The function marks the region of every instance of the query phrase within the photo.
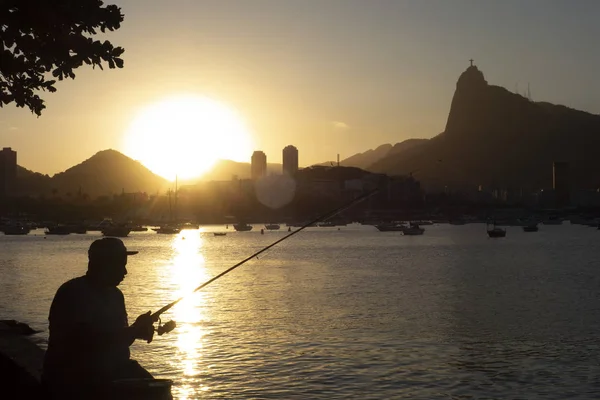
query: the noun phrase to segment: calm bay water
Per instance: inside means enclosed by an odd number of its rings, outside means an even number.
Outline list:
[[[430,226],[423,236],[409,237],[393,232],[379,232],[372,227],[310,228],[183,301],[163,317],[178,321],[177,329],[149,344],[135,343],[132,354],[156,376],[175,380],[173,392],[177,399],[247,398],[474,399],[600,399],[600,264],[600,231],[582,226],[541,226],[539,233],[523,233],[520,228],[509,228],[505,239],[488,239],[483,224]],[[137,232],[124,240],[127,246],[141,252],[129,260],[129,274],[121,285],[131,321],[140,313],[157,309],[288,232],[259,232],[259,225],[251,232],[231,232],[219,238],[210,233],[224,228],[207,226],[198,231],[185,231],[176,237]],[[43,346],[47,338],[47,312],[56,289],[66,280],[85,273],[87,247],[98,235],[44,236],[41,230],[24,237],[0,236],[0,318],[17,319],[45,331],[34,339]]]

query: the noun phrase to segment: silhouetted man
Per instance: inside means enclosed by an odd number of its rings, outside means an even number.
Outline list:
[[[63,284],[58,290],[51,305],[49,317],[49,341],[44,363],[44,382],[52,393],[63,398],[71,395],[77,397],[88,391],[96,392],[116,380],[134,378],[153,378],[150,374],[135,361],[130,359],[129,347],[135,339],[152,340],[154,332],[150,312],[139,316],[130,327],[128,323],[123,294],[117,287],[127,274],[126,265],[128,255],[137,254],[137,251],[128,251],[121,240],[114,238],[103,238],[93,242],[88,251],[89,264],[87,274],[71,280]]]

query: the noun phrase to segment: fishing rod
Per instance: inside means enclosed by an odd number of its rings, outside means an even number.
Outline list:
[[[379,187],[357,197],[344,205],[326,213],[307,223],[274,242],[251,255],[205,282],[187,294],[166,305],[151,315],[152,322],[160,322],[157,331],[159,335],[172,331],[176,326],[175,321],[170,321],[162,325],[160,321],[160,316],[178,303],[190,294],[194,293],[239,267],[273,247],[310,226],[333,217],[360,202],[379,192]]]

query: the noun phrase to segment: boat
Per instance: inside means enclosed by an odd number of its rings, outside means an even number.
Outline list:
[[[158,234],[179,234],[182,228],[175,223],[170,222],[165,225],[162,225],[158,228],[152,228]],[[168,193],[169,205],[169,221],[173,221],[173,213],[175,213],[175,221],[178,219],[176,218],[177,212],[177,195],[178,191],[177,187],[178,183],[177,176],[176,174],[175,187],[175,203],[172,207],[171,198],[171,189]],[[175,212],[172,210],[175,209]]]
[[[131,227],[131,231],[134,232],[144,232],[148,231],[149,228],[144,226],[138,225],[132,225]]]
[[[113,226],[108,226],[103,228],[101,232],[102,232],[103,236],[118,237],[127,237],[131,231],[130,227],[126,225],[111,225]]]
[[[488,225],[487,229],[487,233],[490,238],[498,238],[505,237],[506,235],[506,230],[498,227],[496,225],[494,221],[493,227],[491,230]]]
[[[53,226],[48,226],[45,231],[46,236],[47,235],[68,235],[73,232],[72,231],[71,227],[66,225],[57,225]]]
[[[550,217],[546,219],[543,222],[544,225],[562,225],[563,221],[563,220],[556,217]]]
[[[4,225],[2,229],[5,235],[26,235],[30,232],[30,228],[26,226],[22,225]]]
[[[531,224],[523,226],[523,231],[526,232],[537,232],[539,229],[537,223],[533,223],[535,224]]]
[[[286,223],[286,226],[289,227],[303,227],[310,222],[294,222],[292,223]],[[316,227],[318,226],[316,223],[312,223],[307,227]]]
[[[335,227],[336,225],[336,223],[332,221],[324,221],[320,223],[317,225],[320,227]]]
[[[270,230],[278,230],[280,229],[280,225],[278,224],[265,224],[265,229]]]
[[[420,220],[416,222],[419,226],[423,226],[432,225],[434,224],[434,222],[430,220]]]
[[[408,228],[405,224],[398,222],[390,222],[388,223],[383,223],[375,225],[375,226],[378,230],[383,232],[390,231],[399,231],[403,233],[404,229]]]
[[[87,228],[85,225],[81,224],[75,224],[71,225],[68,225],[69,230],[70,228],[70,233],[77,234],[87,234]]]
[[[179,227],[182,230],[194,230],[199,229],[199,225],[197,224],[186,223],[179,225]]]
[[[422,235],[425,231],[425,229],[420,227],[418,224],[411,223],[409,227],[404,228],[402,232],[403,232],[404,235]]]
[[[155,230],[157,234],[178,234],[182,231],[179,227],[166,225],[153,229]]]
[[[225,232],[213,232],[214,236],[226,236],[227,233]]]
[[[245,223],[237,223],[239,224],[234,224],[233,226],[236,231],[248,231],[252,230],[253,227],[252,226]]]

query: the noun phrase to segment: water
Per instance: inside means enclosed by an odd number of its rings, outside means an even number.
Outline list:
[[[372,399],[588,399],[600,397],[600,351],[597,340],[600,329],[600,270],[598,263],[600,231],[582,226],[542,226],[539,233],[523,233],[520,228],[509,228],[505,239],[487,239],[483,225],[449,226],[429,226],[424,236],[406,237],[394,232],[378,232],[373,227],[310,228],[181,302],[164,317],[178,321],[176,330],[148,344],[136,341],[132,354],[157,377],[174,379],[173,393],[177,399],[251,398]],[[252,232],[231,232],[220,238],[211,233],[224,227],[203,227],[201,231],[185,231],[176,237],[139,232],[124,240],[129,248],[140,250],[140,254],[129,258],[129,274],[122,284],[131,321],[139,314],[162,306],[283,235],[286,231],[259,233],[258,225]],[[97,236],[89,235],[45,238],[40,231],[25,237],[0,236],[0,317],[18,319],[46,332],[35,338],[43,346],[47,337],[47,311],[59,284],[86,271],[86,249]]]

